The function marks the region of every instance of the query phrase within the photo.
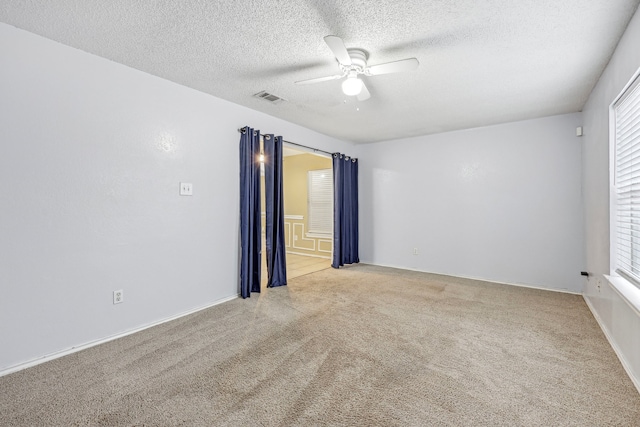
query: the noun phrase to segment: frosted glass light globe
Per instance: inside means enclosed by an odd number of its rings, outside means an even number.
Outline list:
[[[349,96],[353,96],[357,95],[361,92],[363,84],[361,80],[356,77],[348,77],[342,84],[342,89],[344,94]]]

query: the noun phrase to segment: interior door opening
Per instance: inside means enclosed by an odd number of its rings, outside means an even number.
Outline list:
[[[284,220],[287,280],[325,269],[330,268],[333,248],[333,182],[332,161],[330,157],[303,150],[284,143],[283,152],[283,191],[285,216]],[[264,233],[266,219],[264,189],[264,171],[261,165],[261,217],[263,234],[262,239],[262,268],[261,287],[265,287],[267,282],[265,238]]]

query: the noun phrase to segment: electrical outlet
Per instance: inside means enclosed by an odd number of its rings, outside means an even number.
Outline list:
[[[113,291],[113,304],[118,304],[123,302],[123,290],[115,290],[117,291]]]
[[[180,195],[186,196],[190,196],[193,195],[193,187],[192,183],[180,183]]]
[[[413,248],[413,255],[418,255],[419,253],[419,252],[418,248]]]

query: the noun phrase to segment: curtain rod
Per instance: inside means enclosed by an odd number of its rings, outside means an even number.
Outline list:
[[[311,150],[314,152],[319,152],[327,154],[332,157],[334,153],[331,153],[326,151],[311,147],[296,143],[289,141],[283,140],[284,143],[301,147]],[[244,128],[239,128],[238,131],[240,133],[244,133],[246,128],[247,127],[242,127]]]

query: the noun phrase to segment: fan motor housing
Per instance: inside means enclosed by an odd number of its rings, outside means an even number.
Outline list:
[[[349,70],[355,70],[359,72],[359,73],[363,73],[365,68],[367,64],[368,54],[365,50],[357,48],[349,48],[347,50],[352,62],[351,66],[345,67]]]

